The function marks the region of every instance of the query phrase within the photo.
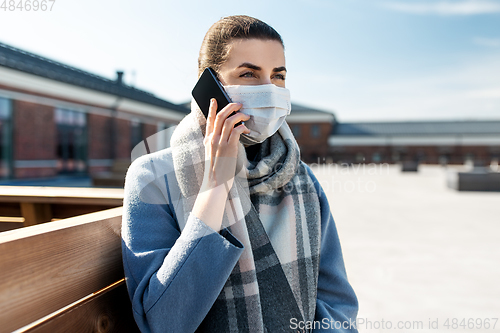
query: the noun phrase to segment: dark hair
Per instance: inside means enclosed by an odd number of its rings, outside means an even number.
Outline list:
[[[243,15],[235,15],[222,18],[210,27],[203,40],[200,51],[198,61],[198,77],[206,67],[210,67],[218,73],[221,65],[227,60],[229,43],[234,39],[249,39],[253,38],[258,39],[279,41],[284,48],[283,40],[277,31],[264,22],[255,18]]]

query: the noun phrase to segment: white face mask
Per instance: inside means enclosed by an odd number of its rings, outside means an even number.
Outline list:
[[[263,85],[233,85],[223,86],[232,102],[237,102],[242,104],[241,112],[250,116],[250,119],[244,122],[245,126],[250,130],[250,134],[240,134],[240,141],[246,145],[250,145],[263,142],[267,138],[274,134],[282,125],[286,117],[291,111],[290,93],[288,89],[277,86],[273,84],[267,84]]]

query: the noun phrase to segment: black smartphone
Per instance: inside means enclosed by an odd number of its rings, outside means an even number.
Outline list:
[[[199,79],[192,91],[192,95],[206,118],[208,117],[210,102],[211,98],[215,98],[217,102],[217,113],[223,109],[227,104],[231,103],[231,101],[217,77],[215,73],[211,68],[207,67],[202,74]],[[241,124],[239,121],[234,127],[235,127]],[[235,112],[228,116],[232,116]]]

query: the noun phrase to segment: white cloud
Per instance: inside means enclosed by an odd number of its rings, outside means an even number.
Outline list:
[[[479,37],[475,37],[473,41],[474,43],[482,46],[491,47],[500,47],[500,38],[491,38]]]
[[[384,7],[392,10],[409,13],[418,14],[431,14],[447,16],[450,15],[472,15],[485,14],[500,13],[500,1],[484,0],[469,0],[465,1],[439,1],[420,3],[416,3],[388,2],[383,4]]]

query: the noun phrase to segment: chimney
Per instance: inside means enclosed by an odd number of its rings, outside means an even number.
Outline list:
[[[116,81],[116,82],[118,85],[122,85],[123,83],[123,76],[124,72],[122,71],[116,71],[117,76]]]

